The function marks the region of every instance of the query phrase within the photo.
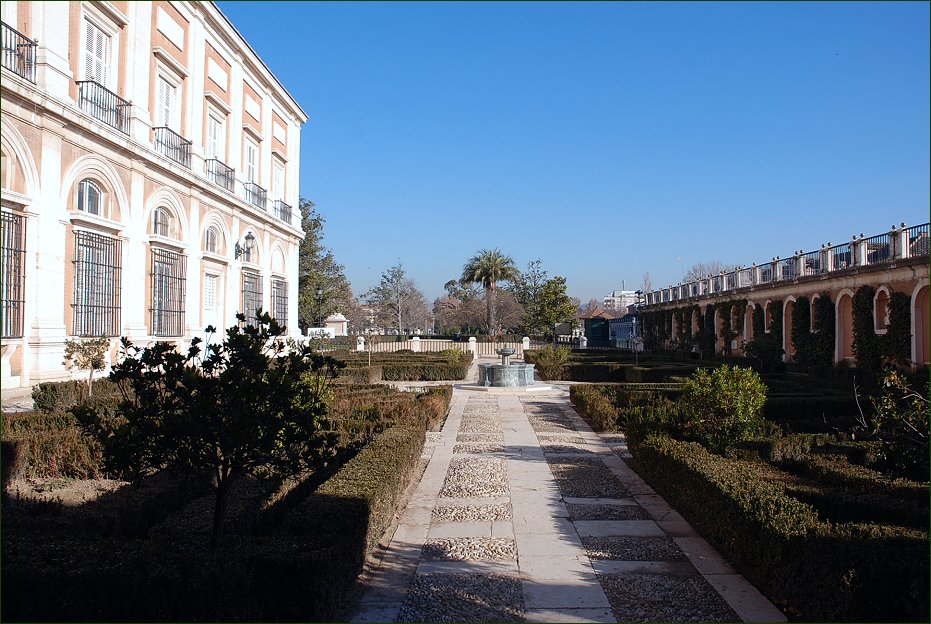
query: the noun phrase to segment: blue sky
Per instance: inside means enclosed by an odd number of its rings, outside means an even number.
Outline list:
[[[477,249],[497,247],[514,257],[521,269],[538,257],[549,274],[566,276],[570,294],[584,301],[621,287],[639,288],[645,271],[656,288],[679,282],[684,268],[703,260],[744,265],[848,240],[853,233],[877,234],[902,221],[915,225],[930,219],[929,3],[561,3],[555,2],[419,3],[218,2],[223,11],[310,116],[302,131],[301,191],[326,218],[325,237],[358,294],[376,283],[382,271],[400,260],[431,301]]]

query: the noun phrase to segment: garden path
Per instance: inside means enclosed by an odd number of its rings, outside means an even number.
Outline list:
[[[424,455],[430,461],[402,515],[382,561],[369,577],[353,622],[490,621],[585,622],[646,621],[785,621],[785,617],[701,538],[689,525],[622,461],[629,455],[622,435],[597,435],[575,412],[561,383],[549,391],[493,394],[455,387],[449,415],[441,432],[429,433]]]

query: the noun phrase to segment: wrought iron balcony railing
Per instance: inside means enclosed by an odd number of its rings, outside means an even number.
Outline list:
[[[206,177],[212,182],[232,192],[234,190],[235,176],[235,170],[224,163],[217,159],[206,159],[205,166]]]
[[[292,207],[283,201],[281,200],[276,200],[273,204],[273,214],[279,219],[291,225],[292,215]]]
[[[167,127],[154,127],[155,138],[154,141],[155,149],[157,152],[166,156],[172,160],[188,168],[191,168],[191,148],[192,142],[184,138]]]
[[[265,189],[252,182],[243,183],[244,196],[247,202],[263,210],[266,210],[267,192]]]
[[[131,111],[131,103],[121,98],[95,81],[76,81],[79,88],[79,105],[81,109],[106,124],[128,135],[130,131]]]
[[[31,82],[36,83],[36,43],[4,22],[0,22],[2,26],[2,67],[10,70]]]

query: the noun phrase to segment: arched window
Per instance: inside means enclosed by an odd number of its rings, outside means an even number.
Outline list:
[[[218,244],[219,234],[216,227],[212,226],[206,230],[205,234],[204,247],[205,251],[213,253],[218,253]]]
[[[152,230],[152,234],[160,236],[169,237],[171,233],[172,218],[170,213],[164,208],[157,208],[153,211]]]
[[[80,182],[78,187],[77,208],[80,211],[99,216],[104,216],[103,193],[98,185],[90,179],[85,179]]]

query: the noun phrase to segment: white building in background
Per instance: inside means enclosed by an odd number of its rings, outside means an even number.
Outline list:
[[[213,2],[114,2],[2,2],[2,71],[0,127],[2,157],[2,385],[5,390],[69,376],[61,364],[65,339],[105,335],[113,338],[112,358],[120,335],[142,344],[157,339],[187,343],[210,323],[220,328],[234,324],[237,311],[269,310],[297,336],[298,246],[303,235],[297,214],[300,129],[308,117]]]
[[[613,290],[610,295],[604,297],[603,302],[603,306],[605,310],[611,310],[615,311],[626,312],[629,306],[634,305],[638,302],[636,291],[620,290]]]

